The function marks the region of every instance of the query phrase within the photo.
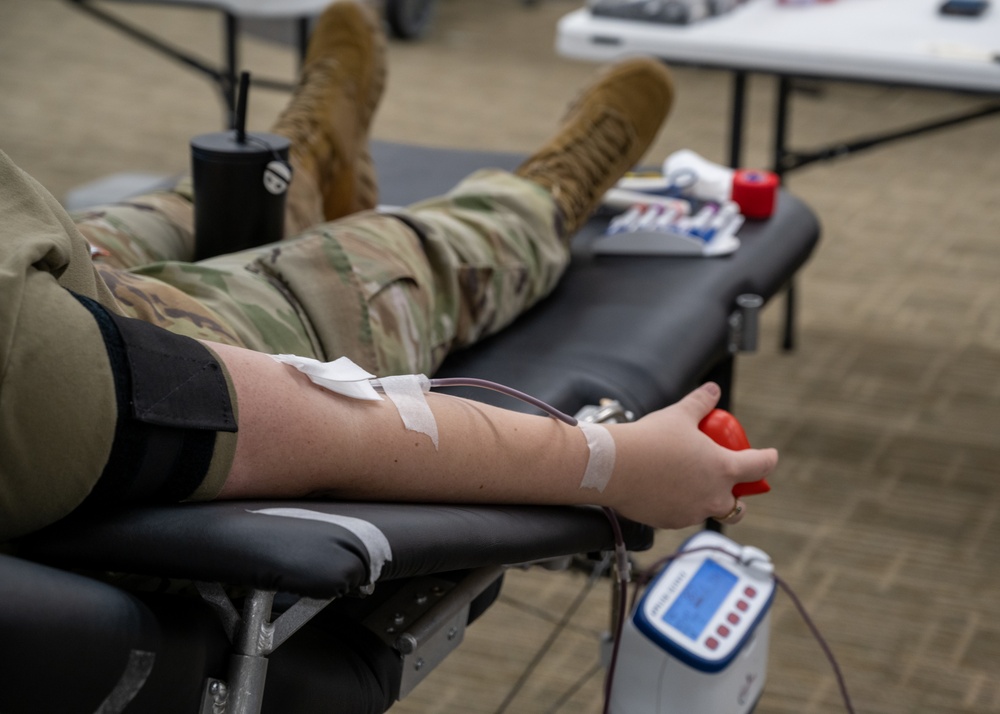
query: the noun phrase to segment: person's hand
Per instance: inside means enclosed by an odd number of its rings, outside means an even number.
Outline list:
[[[739,522],[745,513],[745,504],[732,495],[735,483],[756,481],[769,475],[777,463],[777,452],[773,449],[752,449],[733,451],[717,444],[699,429],[698,424],[717,404],[720,394],[719,386],[709,382],[690,393],[676,404],[648,415],[633,423],[608,426],[616,442],[616,466],[604,495],[610,506],[626,517],[659,528],[681,528],[697,524],[712,516],[727,524]]]

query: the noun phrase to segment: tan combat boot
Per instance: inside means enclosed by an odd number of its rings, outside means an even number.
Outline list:
[[[659,62],[650,58],[632,58],[610,66],[572,103],[556,135],[517,169],[515,174],[544,186],[551,194],[559,210],[559,233],[568,241],[597,208],[603,194],[640,160],[654,140],[672,105],[673,85],[667,69]]]
[[[331,220],[376,206],[378,198],[378,189],[368,147],[369,128],[384,88],[386,75],[386,41],[379,18],[371,8],[361,2],[342,0],[330,5],[319,17],[312,33],[300,80],[290,102],[271,130],[292,140],[290,158],[295,173],[288,193],[286,215],[286,236],[291,236],[323,220]]]

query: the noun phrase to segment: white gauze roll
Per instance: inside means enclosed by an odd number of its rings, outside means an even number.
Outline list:
[[[579,488],[590,488],[603,492],[611,478],[614,469],[616,454],[616,449],[614,440],[607,428],[599,424],[581,421],[578,425],[585,436],[589,452],[589,459]]]
[[[691,150],[683,149],[673,153],[665,159],[663,167],[664,174],[669,178],[689,174],[694,177],[694,183],[686,188],[686,192],[695,198],[711,201],[722,202],[730,200],[734,173],[733,169],[707,160]]]

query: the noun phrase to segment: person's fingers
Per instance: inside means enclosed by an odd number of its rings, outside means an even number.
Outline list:
[[[716,407],[721,396],[721,388],[713,382],[708,382],[690,392],[677,403],[683,412],[693,418],[697,424]]]

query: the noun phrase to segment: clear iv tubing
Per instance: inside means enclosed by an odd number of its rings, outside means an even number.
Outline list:
[[[628,605],[628,584],[631,578],[629,557],[624,542],[624,538],[617,515],[613,509],[606,507],[601,507],[608,519],[613,530],[615,542],[616,568],[618,594],[618,607],[615,616],[612,649],[603,689],[604,701],[602,710],[603,714],[608,714],[610,710],[611,693],[621,642],[621,636],[625,622]]]
[[[577,419],[532,396],[513,388],[484,379],[474,378],[435,378],[429,380],[430,388],[445,387],[457,387],[464,386],[484,388],[499,392],[533,405],[555,418],[560,420],[572,426],[579,424]]]

